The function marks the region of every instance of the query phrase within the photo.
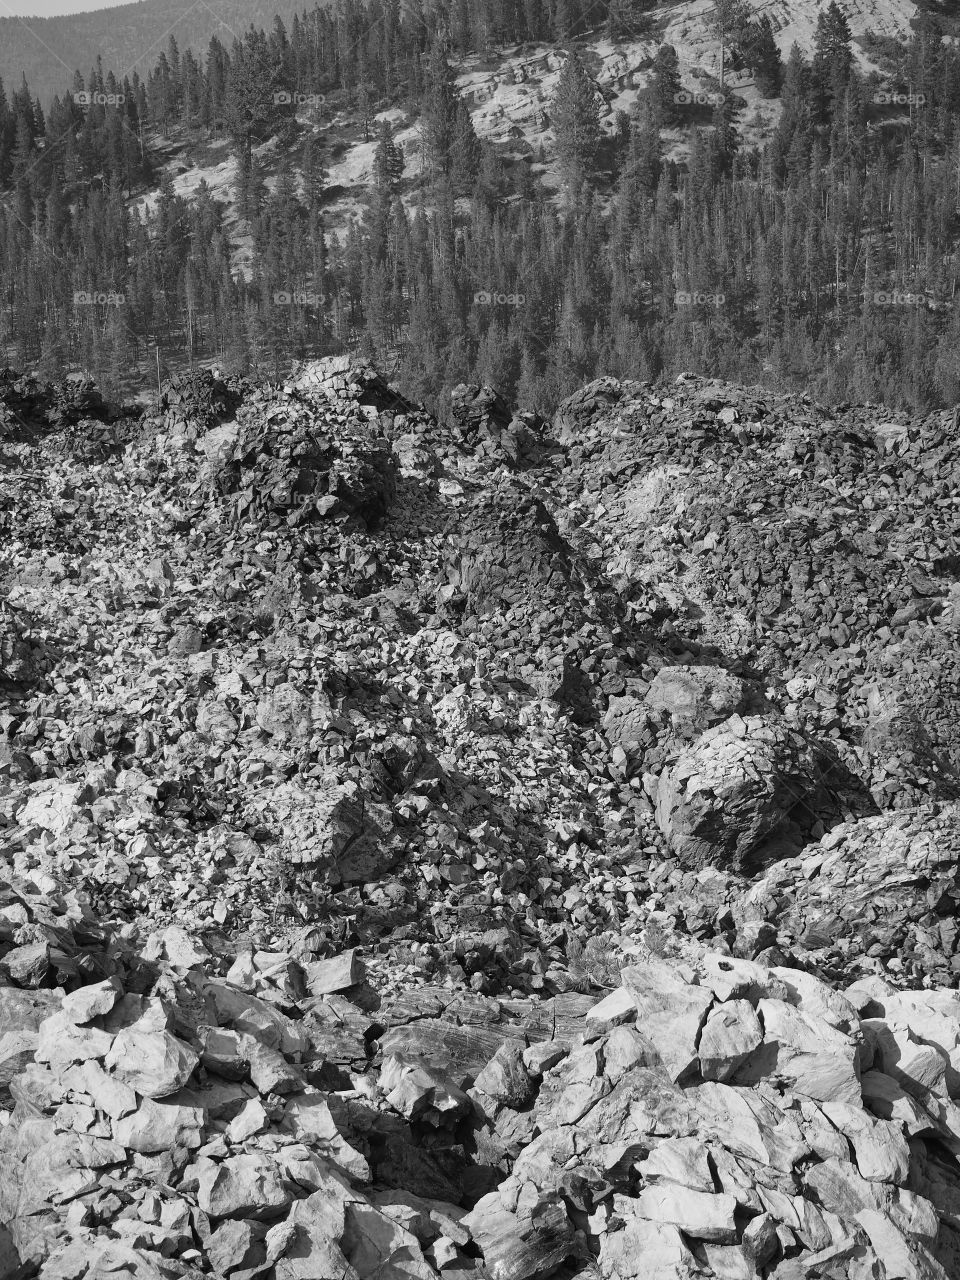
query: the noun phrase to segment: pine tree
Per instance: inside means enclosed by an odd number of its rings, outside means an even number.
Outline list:
[[[719,78],[721,90],[724,88],[727,63],[731,55],[737,51],[752,20],[753,14],[748,0],[715,0],[710,22],[711,27],[720,44],[720,71]]]
[[[819,13],[815,35],[812,69],[812,81],[816,98],[817,117],[822,121],[827,121],[836,103],[842,100],[851,76],[853,65],[851,30],[847,18],[835,0],[831,0],[830,6]]]
[[[675,47],[669,44],[662,44],[658,50],[653,63],[651,83],[648,88],[648,94],[661,121],[667,126],[678,123],[683,117],[682,102],[682,86],[679,69],[679,59]]]
[[[555,135],[555,150],[563,183],[569,195],[574,198],[590,174],[602,136],[600,124],[602,97],[577,54],[571,50],[566,59],[550,104],[550,116]]]
[[[467,108],[456,86],[453,73],[448,63],[445,44],[439,38],[433,43],[425,70],[425,87],[420,125],[424,163],[427,170],[434,179],[450,180],[458,190],[470,186],[479,160],[479,143]]]
[[[377,145],[374,158],[374,182],[378,187],[394,189],[399,185],[404,170],[404,159],[402,146],[396,143],[389,120],[382,120],[379,127]]]
[[[767,14],[762,14],[759,19],[751,24],[745,37],[743,53],[744,61],[754,77],[757,89],[764,98],[774,98],[779,94],[783,73],[783,66],[779,49],[774,38],[772,25]]]
[[[736,126],[736,111],[728,94],[721,101],[715,106],[712,119],[713,131],[710,140],[710,150],[714,165],[715,175],[729,174],[739,147],[739,136]]]
[[[641,109],[631,122],[628,146],[618,183],[616,213],[619,233],[625,238],[633,233],[645,219],[648,206],[655,196],[662,166],[660,132],[656,109],[651,103],[646,109]]]

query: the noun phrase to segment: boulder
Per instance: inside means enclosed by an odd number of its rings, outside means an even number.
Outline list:
[[[715,1000],[710,989],[687,984],[673,967],[655,960],[631,965],[621,972],[622,983],[636,1004],[638,1026],[660,1055],[664,1065],[673,1080],[681,1081],[699,1066],[697,1045],[707,1014]]]
[[[818,803],[823,774],[821,755],[800,733],[761,716],[732,716],[699,737],[656,782],[656,820],[673,853],[684,865],[695,869],[714,864],[740,871],[761,864],[777,835],[787,834],[791,825],[799,831],[809,830],[818,820]]]
[[[144,1097],[151,1099],[162,1098],[174,1093],[185,1085],[199,1062],[199,1055],[185,1043],[167,1031],[140,1031],[135,1025],[121,1030],[113,1041],[104,1061],[105,1067],[121,1082],[128,1085]]]

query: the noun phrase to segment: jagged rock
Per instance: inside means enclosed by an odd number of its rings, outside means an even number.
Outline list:
[[[162,1098],[174,1093],[186,1084],[199,1060],[198,1054],[187,1045],[167,1031],[139,1030],[136,1024],[121,1030],[113,1040],[104,1060],[106,1069],[118,1079],[148,1099]]]
[[[733,1195],[700,1192],[681,1186],[664,1183],[642,1189],[631,1207],[635,1213],[654,1222],[674,1225],[692,1238],[714,1241],[719,1243],[735,1241],[738,1234],[735,1218],[737,1204]]]
[[[638,1025],[660,1055],[673,1080],[682,1080],[698,1063],[697,1047],[706,1016],[714,1001],[712,993],[706,989],[686,984],[669,966],[655,961],[651,961],[623,969],[622,977],[624,985],[636,1004]]]
[[[123,992],[120,982],[114,977],[100,983],[80,988],[64,997],[60,1004],[60,1012],[68,1019],[77,1024],[88,1023],[98,1016],[109,1013]]]
[[[505,1280],[532,1280],[548,1274],[569,1256],[578,1252],[573,1229],[562,1202],[556,1199],[538,1199],[521,1210],[511,1211],[504,1206],[500,1192],[492,1192],[482,1198],[463,1221],[483,1252],[486,1264],[491,1271]]]
[[[713,1176],[708,1162],[707,1151],[699,1139],[682,1137],[661,1140],[646,1159],[638,1164],[645,1183],[654,1184],[663,1181],[696,1191],[711,1193],[715,1190]]]
[[[739,1067],[762,1043],[764,1034],[752,1005],[746,1000],[733,1000],[714,1007],[703,1028],[698,1047],[701,1069],[704,1079],[722,1081],[732,1079]]]
[[[656,819],[672,850],[684,864],[697,868],[715,861],[739,869],[759,862],[777,834],[789,823],[808,830],[818,819],[817,804],[822,772],[816,751],[798,733],[760,717],[732,717],[703,734],[658,781],[656,792]]]
[[[177,1105],[169,1102],[156,1102],[146,1096],[136,1110],[113,1122],[113,1138],[127,1149],[145,1153],[160,1152],[176,1146],[194,1148],[200,1146],[203,1115],[201,1108]]]
[[[623,748],[639,746],[650,740],[652,736],[649,708],[635,695],[627,694],[610,698],[603,720],[603,728],[605,736],[612,746]]]
[[[751,690],[746,682],[720,668],[684,666],[660,668],[646,693],[645,700],[649,707],[670,716],[674,726],[691,735],[701,732],[728,719],[732,715],[747,712],[751,699]]]
[[[623,1215],[624,1225],[622,1230],[606,1233],[601,1240],[599,1263],[602,1280],[638,1280],[646,1276],[657,1277],[657,1280],[679,1280],[691,1274],[695,1261],[679,1230],[671,1224],[654,1222],[635,1213],[632,1202],[625,1197],[616,1196],[614,1211]]]
[[[490,1061],[476,1077],[474,1083],[475,1088],[497,1102],[514,1109],[520,1109],[530,1101],[535,1093],[533,1082],[523,1060],[523,1051],[519,1044],[504,1044],[496,1053]]]
[[[408,1119],[419,1118],[429,1112],[440,1118],[452,1120],[467,1112],[470,1106],[469,1098],[459,1089],[446,1080],[441,1072],[416,1063],[410,1063],[395,1054],[384,1059],[381,1071],[380,1086],[385,1092],[387,1102]]]
[[[268,1219],[277,1217],[294,1201],[293,1191],[285,1186],[278,1167],[272,1160],[256,1155],[236,1155],[218,1164],[212,1163],[200,1173],[198,1181],[197,1202],[202,1211],[214,1218],[222,1217]]]
[[[311,994],[317,996],[342,991],[363,981],[365,974],[365,965],[354,948],[338,956],[308,964],[304,968],[305,981]]]

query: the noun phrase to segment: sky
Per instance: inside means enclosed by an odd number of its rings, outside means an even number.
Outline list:
[[[114,7],[118,4],[131,2],[131,0],[0,0],[0,17],[18,16],[49,17],[63,14],[84,12]],[[139,0],[142,4],[149,0]]]

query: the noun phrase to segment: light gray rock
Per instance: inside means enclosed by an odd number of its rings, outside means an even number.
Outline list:
[[[733,1195],[701,1192],[675,1184],[665,1182],[654,1186],[644,1187],[635,1200],[635,1213],[657,1223],[673,1225],[692,1238],[722,1243],[736,1242],[738,1234],[735,1218],[737,1203]]]
[[[676,1226],[653,1221],[636,1215],[634,1201],[619,1195],[614,1197],[614,1212],[625,1222],[622,1230],[605,1233],[601,1238],[598,1264],[602,1280],[688,1280],[694,1273],[695,1260]]]
[[[278,1217],[295,1199],[292,1189],[285,1185],[275,1162],[264,1156],[256,1154],[244,1154],[231,1157],[203,1171],[200,1176],[197,1197],[198,1206],[213,1218],[229,1217],[250,1218],[260,1220]]]
[[[698,1047],[702,1076],[707,1080],[725,1081],[730,1079],[741,1065],[763,1041],[763,1030],[753,1006],[745,1000],[731,1000],[713,1007],[703,1028]]]
[[[356,949],[351,949],[334,957],[306,964],[303,968],[307,987],[312,995],[317,996],[342,991],[363,981],[366,973],[365,966]]]
[[[193,1049],[168,1031],[141,1031],[135,1026],[122,1029],[113,1041],[104,1065],[116,1078],[147,1098],[161,1098],[174,1093],[185,1085],[199,1062],[199,1056]]]
[[[760,1000],[758,1010],[764,1031],[764,1043],[742,1063],[731,1078],[734,1083],[751,1084],[765,1077],[778,1076],[788,1081],[794,1091],[820,1101],[838,1101],[858,1105],[861,1099],[859,1075],[860,1049],[857,1041],[825,1023],[806,1018],[799,1010],[782,1000]]]
[[[79,988],[64,997],[61,1003],[61,1011],[66,1018],[77,1024],[84,1024],[99,1016],[109,1013],[123,992],[119,979],[112,977],[102,982]]]
[[[672,1079],[680,1081],[698,1066],[698,1041],[708,1011],[713,1003],[713,993],[706,988],[690,985],[669,965],[652,960],[632,965],[622,971],[621,980],[636,1004],[638,1025],[644,1035],[655,1047]]]
[[[616,1026],[635,1021],[637,1016],[636,1002],[630,992],[623,986],[611,992],[590,1009],[586,1015],[586,1025],[591,1032],[600,1035]]]
[[[113,1122],[113,1138],[128,1150],[146,1153],[165,1151],[175,1146],[190,1149],[200,1147],[204,1116],[199,1108],[160,1102],[145,1096],[138,1109]]]
[[[900,1122],[873,1118],[861,1108],[850,1104],[823,1102],[823,1113],[852,1144],[855,1159],[860,1175],[867,1180],[902,1185],[906,1182],[910,1167],[910,1151]]]
[[[637,1168],[646,1183],[654,1184],[669,1182],[701,1192],[712,1193],[715,1188],[705,1145],[700,1138],[681,1137],[664,1139],[657,1144],[646,1159],[637,1163]]]
[[[104,1058],[110,1051],[115,1038],[112,1033],[93,1026],[79,1025],[62,1012],[57,1012],[44,1020],[39,1026],[36,1060],[41,1063],[47,1063],[55,1070],[63,1069],[72,1063]]]

